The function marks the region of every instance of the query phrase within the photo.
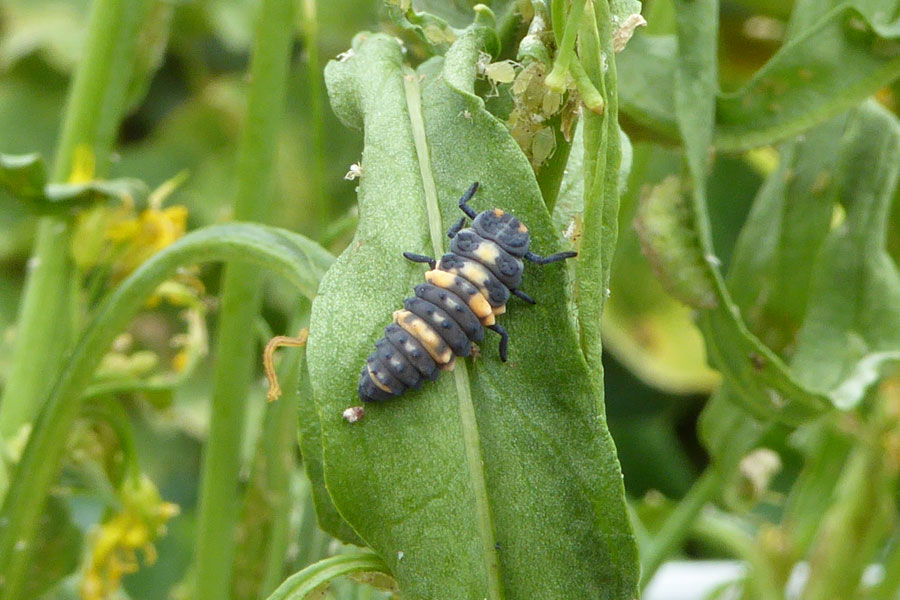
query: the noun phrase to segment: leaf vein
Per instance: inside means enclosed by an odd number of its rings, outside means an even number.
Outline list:
[[[495,538],[483,464],[483,456],[466,365],[464,361],[457,361],[454,376],[464,445],[475,502],[475,510],[487,575],[487,597],[492,600],[502,600],[502,592]],[[420,89],[417,74],[410,69],[405,69],[404,84],[411,125],[425,196],[430,235],[435,256],[443,255],[443,229],[434,177],[426,136]]]

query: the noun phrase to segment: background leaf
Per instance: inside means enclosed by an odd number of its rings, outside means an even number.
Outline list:
[[[875,92],[900,74],[900,22],[884,20],[896,14],[897,2],[887,0],[880,2],[846,2],[797,32],[745,86],[734,92],[716,94],[715,146],[723,150],[737,150],[783,140],[841,113]],[[676,41],[673,36],[655,36],[638,32],[620,56],[622,110],[630,119],[658,134],[672,138],[677,130],[673,100]]]
[[[830,233],[814,266],[811,278],[810,303],[803,325],[797,335],[797,348],[791,366],[805,386],[828,393],[836,406],[846,411],[862,399],[867,389],[880,378],[883,363],[900,361],[900,323],[894,317],[900,309],[900,274],[884,247],[888,212],[892,202],[900,161],[900,124],[895,117],[872,103],[855,110],[844,134],[836,172],[835,193],[847,211],[845,221]],[[874,172],[864,171],[864,166],[876,166]]]

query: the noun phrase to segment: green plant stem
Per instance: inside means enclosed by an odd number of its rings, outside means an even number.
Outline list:
[[[776,577],[767,558],[757,545],[752,537],[731,517],[712,511],[702,511],[693,526],[693,534],[699,538],[720,548],[744,561],[750,568],[745,584],[754,593],[752,597],[758,600],[782,600],[784,595],[779,589]]]
[[[193,232],[152,257],[127,278],[97,309],[94,318],[81,337],[55,384],[46,406],[39,416],[24,452],[0,513],[0,569],[0,600],[18,600],[41,510],[61,462],[68,433],[81,409],[82,393],[90,381],[95,369],[113,341],[161,283],[174,274],[178,268],[206,261],[243,261],[283,276],[303,294],[310,298],[314,296],[320,277],[332,260],[331,255],[312,242],[296,234],[262,226],[245,224],[213,226]]]
[[[570,64],[575,55],[575,41],[581,22],[587,0],[575,0],[572,5],[567,17],[562,40],[558,42],[558,48],[556,58],[552,69],[544,81],[547,87],[559,93],[563,93],[566,88],[566,78],[568,74]]]
[[[557,47],[559,47],[562,41],[565,29],[565,13],[567,0],[551,0],[551,4],[550,8],[551,14],[551,26],[554,33],[554,39]]]
[[[302,23],[303,41],[307,59],[306,72],[306,80],[310,111],[311,145],[313,156],[313,167],[310,177],[311,196],[314,207],[312,213],[315,218],[315,226],[318,231],[324,231],[330,224],[330,210],[325,193],[324,180],[326,150],[324,140],[324,121],[325,115],[323,90],[324,86],[323,73],[320,63],[318,44],[318,25],[316,0],[302,0]]]
[[[260,596],[267,596],[281,583],[290,536],[290,517],[292,505],[297,499],[292,496],[291,479],[296,469],[295,452],[297,441],[297,411],[300,400],[299,378],[301,370],[306,369],[305,348],[283,349],[282,363],[279,376],[285,392],[279,400],[268,405],[260,445],[263,453],[265,468],[265,487],[270,503],[270,519],[263,576],[260,586]],[[309,307],[308,301],[305,307],[298,306],[293,314],[306,317],[302,320],[308,323]],[[301,328],[301,319],[294,317],[288,330],[294,334]]]
[[[336,555],[318,562],[289,577],[276,591],[269,596],[267,600],[301,600],[321,585],[341,575],[357,572],[380,572],[390,575],[390,571],[384,561],[374,553],[367,551]]]
[[[63,316],[71,314],[75,296],[74,289],[76,279],[69,251],[72,229],[70,221],[61,216],[48,216],[40,220],[17,323],[16,344],[8,379],[0,402],[0,437],[8,438],[36,417],[63,356],[74,337],[74,320]],[[146,0],[96,0],[92,6],[84,52],[71,84],[51,178],[55,182],[65,182],[70,178],[77,149],[82,148],[92,154],[94,170],[90,177],[107,173],[114,133],[121,116],[132,68],[138,34]]]
[[[247,395],[258,359],[253,329],[246,326],[258,316],[261,303],[261,274],[257,268],[244,265],[228,265],[224,275],[217,352],[217,366],[213,380],[210,429],[203,460],[196,548],[196,598],[214,600],[227,597],[233,571],[234,535],[238,505],[238,482]],[[273,168],[284,101],[295,15],[293,0],[266,0],[261,4],[251,63],[246,122],[238,158],[237,193],[234,206],[235,219],[247,221],[265,221],[270,212]]]
[[[895,511],[893,497],[896,480],[886,471],[882,447],[860,440],[849,457],[835,489],[835,500],[822,520],[809,561],[809,578],[801,596],[802,600],[829,600],[855,597],[863,571],[883,542],[891,526]]]
[[[575,56],[571,62],[569,69],[577,89],[585,106],[590,110],[598,114],[602,114],[605,108],[605,102],[603,96],[592,83],[579,59]]]
[[[659,532],[643,553],[641,587],[645,588],[659,567],[665,559],[678,549],[683,541],[690,531],[701,509],[716,496],[722,483],[722,478],[719,472],[713,467],[708,467],[695,483],[666,520]]]
[[[584,233],[577,264],[576,298],[581,346],[594,378],[595,386],[602,391],[602,345],[600,332],[602,311],[605,302],[612,256],[618,233],[618,174],[621,158],[620,138],[618,132],[618,111],[615,60],[609,60],[604,73],[602,54],[613,57],[611,24],[607,0],[599,0],[588,8],[588,17],[583,20],[579,37],[581,61],[587,75],[605,100],[606,108],[602,115],[589,111],[584,112],[583,119],[585,188],[584,197]],[[594,11],[596,5],[598,12],[595,18]]]

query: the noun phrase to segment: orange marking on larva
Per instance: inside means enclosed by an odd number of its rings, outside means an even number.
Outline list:
[[[501,217],[504,213],[504,211],[500,209],[496,208],[493,210],[493,214],[498,217]]]
[[[520,233],[525,233],[529,230],[527,228],[524,224],[520,224],[518,229]]]
[[[494,314],[486,297],[480,292],[471,297],[469,301],[469,307],[478,318],[485,324],[489,325],[494,323]],[[491,322],[487,322],[488,319]]]
[[[409,311],[405,310],[394,311],[394,321],[402,328],[418,340],[438,365],[443,365],[453,360],[453,355],[451,350],[435,330],[425,321]]]
[[[439,369],[446,371],[451,371],[454,369],[455,365],[455,357],[452,357],[450,361],[446,364],[440,365]]]
[[[368,373],[370,378],[377,387],[384,391],[388,393],[393,394],[394,392],[380,382],[372,371],[371,366],[367,366]]]
[[[493,314],[496,315],[501,315],[505,313],[506,312],[506,308],[505,304],[495,308],[493,308]]]
[[[477,293],[466,299],[468,305],[470,309],[484,324],[484,318],[492,318],[493,312],[487,299],[482,293]],[[441,271],[436,269],[425,273],[425,278],[427,282],[438,287],[450,290],[453,286],[457,275],[446,271]],[[487,324],[494,324],[492,320]]]
[[[492,276],[488,270],[478,262],[471,260],[465,260],[462,268],[447,269],[446,272],[452,273],[465,279],[475,286],[483,297],[490,307],[488,300],[490,298],[490,294],[485,284],[489,281]],[[443,270],[444,269],[439,261],[435,269]]]

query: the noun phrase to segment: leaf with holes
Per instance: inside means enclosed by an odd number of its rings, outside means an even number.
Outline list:
[[[533,307],[514,299],[500,320],[510,333],[510,361],[504,364],[498,359],[497,338],[489,330],[478,359],[457,360],[455,371],[397,399],[366,407],[365,419],[352,425],[341,418],[345,407],[358,404],[356,390],[360,367],[395,310],[423,278],[424,267],[404,261],[401,252],[440,253],[447,246],[446,229],[459,218],[457,199],[474,180],[483,184],[472,204],[477,210],[500,207],[513,213],[531,228],[534,250],[545,255],[560,248],[530,166],[504,125],[487,112],[473,89],[478,51],[496,42],[491,29],[477,25],[466,31],[442,59],[427,61],[416,74],[404,65],[401,49],[393,38],[373,33],[356,37],[352,59],[328,65],[326,78],[334,110],[346,124],[364,129],[365,138],[360,183],[360,221],[356,237],[323,280],[313,307],[308,348],[309,369],[322,426],[325,483],[340,514],[388,563],[406,598],[596,598],[626,600],[636,597],[637,555],[626,514],[621,476],[613,445],[567,311],[565,267],[527,265],[523,288],[539,302]]]

